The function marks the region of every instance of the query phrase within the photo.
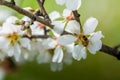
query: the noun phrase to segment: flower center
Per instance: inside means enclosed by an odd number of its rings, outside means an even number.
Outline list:
[[[88,36],[86,36],[83,34],[82,34],[78,36],[78,41],[82,43],[82,46],[83,44],[86,48],[88,45],[89,41],[87,37]]]
[[[71,21],[69,20],[73,20],[73,13],[71,12],[69,16],[66,17],[66,20]]]
[[[46,26],[44,24],[40,23],[38,25],[39,28],[44,28]]]
[[[19,37],[18,33],[14,32],[12,34],[8,34],[7,37],[8,38],[10,39],[10,45],[12,45],[13,46],[16,42],[20,44]]]

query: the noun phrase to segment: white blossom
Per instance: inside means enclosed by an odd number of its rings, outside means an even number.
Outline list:
[[[65,4],[67,8],[67,9],[71,10],[75,11],[73,10],[78,10],[81,5],[81,0],[55,0],[57,4],[62,5],[64,5]]]
[[[7,19],[5,23],[3,23],[3,25],[0,31],[0,49],[4,52],[8,54],[8,56],[11,56],[9,57],[14,56],[17,62],[18,60],[19,62],[19,58],[21,54],[21,50],[22,46],[24,48],[26,48],[30,50],[30,45],[29,41],[30,43],[29,39],[25,38],[21,38],[22,34],[22,32],[19,25],[14,24],[14,22],[11,22],[10,24],[11,19],[9,19],[14,17],[11,17]]]
[[[4,22],[8,17],[12,15],[12,12],[9,11],[4,9],[0,8],[0,22]]]
[[[61,16],[58,16],[59,14],[58,12],[54,12],[54,15],[57,15],[55,16],[56,18],[63,18],[63,20],[54,20],[52,21],[52,25],[54,25],[54,29],[53,29],[56,33],[61,34],[64,30],[66,28],[67,25],[76,25],[76,24],[74,24],[75,22],[73,14],[71,10],[65,9],[63,11],[62,17]],[[54,17],[54,16],[53,17]],[[56,16],[57,16],[57,17]]]
[[[101,32],[102,31],[94,32],[94,31],[97,26],[98,22],[99,21],[95,18],[92,18],[92,17],[88,19],[85,23],[83,27],[83,29],[77,24],[79,24],[78,22],[74,22],[75,24],[73,26],[69,24],[68,25],[66,29],[66,31],[70,32],[71,33],[76,34],[77,39],[76,41],[77,45],[75,45],[73,52],[73,58],[77,60],[81,60],[81,58],[85,59],[86,57],[86,48],[88,49],[90,53],[94,54],[101,49],[102,45],[101,38],[103,38],[103,36]]]

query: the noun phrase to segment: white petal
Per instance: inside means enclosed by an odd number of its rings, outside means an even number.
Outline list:
[[[3,80],[5,76],[5,72],[1,67],[0,69],[0,80]]]
[[[63,67],[63,63],[51,63],[51,69],[53,72],[57,71],[61,71]]]
[[[81,0],[66,0],[66,7],[70,10],[74,10],[72,11],[78,10],[81,5]]]
[[[96,51],[99,51],[101,49],[102,45],[102,44],[101,40],[96,40],[98,41],[90,41],[88,46],[88,50],[89,50],[91,54],[96,54]]]
[[[102,43],[100,39],[104,37],[101,32],[102,31],[98,31],[98,32],[92,34],[89,38],[88,50],[93,54],[97,53],[95,52],[98,51],[101,49],[102,45]]]
[[[20,60],[21,50],[19,45],[17,43],[14,47],[14,54],[13,54],[15,58],[16,61],[19,61]]]
[[[96,28],[98,24],[98,20],[95,18],[92,17],[88,19],[85,23],[83,29],[85,34],[89,34],[93,32]]]
[[[98,31],[94,33],[89,37],[90,41],[97,41],[101,39],[101,38],[105,38],[104,37],[101,31]]]
[[[29,54],[24,52],[23,56],[26,61],[29,57]]]
[[[63,11],[63,17],[65,18],[71,14],[73,12],[71,10],[65,9]]]
[[[8,17],[12,15],[12,12],[8,10],[0,8],[0,22],[4,22]]]
[[[9,39],[8,41],[5,37],[1,36],[0,37],[0,49],[3,49],[1,50],[6,51],[6,47],[7,48],[9,44]],[[3,48],[3,46],[4,46],[4,47]]]
[[[60,38],[60,34],[57,33],[53,30],[51,30],[54,36],[58,38],[59,36]]]
[[[63,62],[68,65],[70,65],[72,62],[72,54],[70,53],[66,53],[64,56]]]
[[[61,47],[59,46],[55,48],[54,53],[52,60],[52,62],[54,62],[61,63],[63,58],[63,51]]]
[[[78,22],[74,20],[70,21],[69,21],[65,30],[68,32],[73,33],[79,34],[80,32],[80,26]]]
[[[25,16],[20,20],[22,20],[27,22],[31,22],[31,19],[29,17]]]
[[[14,16],[10,16],[10,18],[9,16],[5,22],[8,23],[13,23],[14,24],[18,19],[18,18]]]
[[[7,48],[6,52],[10,58],[11,57],[14,55],[14,48],[12,47],[8,49]]]
[[[40,23],[36,21],[35,20],[34,24],[30,25],[30,27],[32,31],[32,35],[44,35],[44,30],[41,28],[39,26]]]
[[[51,55],[48,53],[40,53],[37,57],[37,61],[39,64],[44,63],[49,63],[51,58]]]
[[[62,5],[64,4],[66,0],[55,0],[57,4]]]
[[[20,46],[17,44],[13,45],[15,46],[8,46],[8,49],[6,49],[6,54],[7,52],[8,56],[12,57],[13,55],[15,59],[17,61],[19,61],[19,59],[21,52]]]
[[[72,54],[74,59],[78,60],[78,61],[82,59],[80,58],[86,59],[86,48],[82,45],[78,44],[80,45],[76,45],[74,48],[74,50]]]
[[[55,21],[51,23],[53,24],[51,25],[54,25],[54,29],[53,29],[56,33],[61,34],[62,33],[64,29],[65,23],[64,23],[61,21]]]
[[[55,11],[53,11],[53,12],[49,14],[49,16],[52,21],[58,18],[60,18],[60,16],[59,12]]]
[[[1,51],[0,52],[0,60],[3,61],[4,61],[7,55],[5,52]]]
[[[30,40],[27,38],[21,38],[20,40],[22,47],[27,48],[29,50],[31,50]]]
[[[73,43],[69,45],[66,45],[65,47],[67,53],[72,53],[74,49],[74,43]]]
[[[19,34],[21,32],[20,28],[21,27],[10,23],[3,23],[3,27],[1,28],[0,35],[2,34],[6,34],[16,32]],[[8,25],[9,25],[9,26],[8,27]]]
[[[58,39],[58,43],[61,45],[65,45],[63,46],[68,45],[74,43],[74,41],[78,38],[73,37],[75,36],[69,35],[62,35],[64,36],[60,36]]]
[[[49,38],[45,40],[42,42],[42,44],[45,48],[46,49],[51,49],[55,48],[55,47],[57,43],[56,41],[51,38]]]

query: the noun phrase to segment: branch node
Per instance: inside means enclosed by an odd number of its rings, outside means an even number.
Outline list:
[[[34,14],[31,19],[34,21],[36,21],[36,16]]]
[[[10,2],[12,5],[16,5],[14,0],[10,0],[12,1]]]

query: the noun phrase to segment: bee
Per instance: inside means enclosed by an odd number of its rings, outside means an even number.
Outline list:
[[[87,46],[89,42],[88,38],[84,35],[82,37],[82,44],[86,47]]]

